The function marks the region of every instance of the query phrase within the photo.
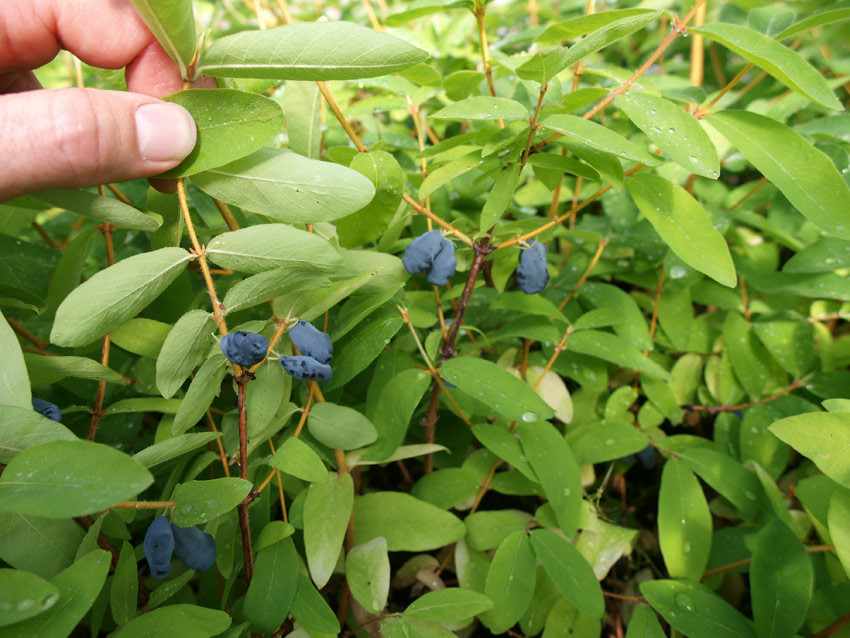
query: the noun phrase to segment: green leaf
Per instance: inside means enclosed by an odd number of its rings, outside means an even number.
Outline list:
[[[713,143],[705,131],[691,114],[669,101],[646,93],[630,92],[616,97],[616,103],[626,114],[632,122],[646,134],[649,139],[670,156],[672,160],[691,172],[712,179],[717,179],[720,167],[716,149]]]
[[[251,490],[252,486],[250,482],[239,478],[221,478],[201,481],[188,481],[177,486],[174,491],[173,498],[175,503],[172,515],[173,522],[180,527],[188,527],[201,524],[212,520],[236,507],[248,494]]]
[[[490,565],[486,579],[484,593],[493,603],[493,607],[481,614],[480,618],[483,624],[488,627],[493,634],[501,634],[514,625],[523,615],[531,602],[534,588],[536,572],[536,559],[529,539],[524,531],[516,531],[507,536],[498,547]]]
[[[130,413],[159,412],[166,414],[176,414],[182,404],[181,399],[141,398],[122,399],[121,400],[108,406],[103,412],[104,416],[113,414]]]
[[[518,430],[523,451],[536,475],[550,504],[554,510],[558,523],[565,535],[572,536],[577,528],[581,510],[582,492],[580,471],[572,452],[560,432],[550,423],[520,423]]]
[[[324,81],[366,78],[391,74],[425,61],[428,57],[427,53],[398,38],[344,21],[328,22],[303,22],[260,31],[245,31],[218,39],[204,54],[197,73],[217,77],[247,77],[292,80]]]
[[[286,620],[299,587],[298,556],[292,538],[285,538],[259,551],[256,558],[254,576],[249,586],[243,605],[244,616],[251,622],[251,629],[257,633],[270,634],[275,632]]]
[[[648,437],[629,423],[620,421],[587,424],[570,431],[567,440],[578,464],[583,465],[615,460],[627,455],[634,454],[644,449],[648,444]]]
[[[407,617],[447,623],[464,621],[492,608],[494,603],[486,596],[480,593],[466,589],[450,587],[426,593],[412,602],[402,614]]]
[[[850,198],[850,189],[829,157],[815,148],[799,134],[789,127],[768,117],[745,111],[724,111],[710,116],[707,121],[725,137],[769,180],[780,190],[796,209],[813,223],[832,235],[850,241],[850,215],[843,203]]]
[[[165,340],[172,328],[170,324],[145,318],[133,318],[109,332],[112,342],[128,352],[155,359],[157,358]]]
[[[544,118],[541,123],[541,127],[546,130],[560,133],[569,141],[576,143],[626,159],[643,163],[649,166],[656,166],[664,162],[647,150],[612,130],[600,124],[570,114],[556,114]]]
[[[674,577],[700,579],[705,569],[710,551],[712,532],[711,514],[701,487],[691,470],[682,462],[673,457],[666,461],[662,474],[658,510],[658,525],[659,543],[668,573]]]
[[[66,377],[95,380],[101,380],[118,385],[127,385],[125,378],[117,372],[91,359],[73,356],[48,356],[25,353],[24,359],[32,386],[47,385],[60,381]]]
[[[308,577],[299,572],[296,595],[289,611],[302,627],[307,627],[318,632],[329,634],[339,634],[340,626],[335,614],[324,598],[314,586]]]
[[[185,396],[182,400],[177,411],[171,429],[172,436],[180,435],[193,427],[204,415],[219,392],[224,378],[228,370],[227,361],[223,356],[216,355],[206,360],[194,377]]]
[[[292,289],[288,290],[285,295],[276,297],[273,303],[276,316],[288,320],[297,317],[309,322],[325,313],[324,312],[361,288],[366,286],[378,277],[381,267],[372,271],[363,273],[357,276],[334,281],[331,285],[308,291],[299,291],[293,294]]]
[[[810,29],[827,24],[850,19],[850,8],[829,8],[803,19],[789,27],[774,37],[777,40],[781,40],[786,39]]]
[[[74,562],[76,553],[84,537],[83,529],[70,518],[62,519],[52,519],[0,512],[0,535],[5,540],[0,545],[0,558],[13,567],[50,579]]]
[[[248,434],[249,438],[257,438],[269,425],[275,417],[282,402],[287,402],[289,398],[289,381],[280,365],[273,359],[260,367],[255,374],[255,378],[247,387],[246,405]]]
[[[651,9],[632,8],[630,9],[610,9],[586,15],[582,15],[547,25],[543,32],[535,37],[535,42],[544,43],[556,43],[587,35],[615,21],[623,18],[655,12]]]
[[[752,520],[760,506],[759,496],[761,491],[758,479],[753,472],[746,469],[737,461],[728,455],[709,448],[694,447],[679,452],[681,460],[694,472],[710,486],[724,496],[740,511],[744,518]]]
[[[59,595],[57,587],[38,576],[29,572],[5,568],[1,568],[0,573],[0,600],[4,601],[0,609],[0,627],[19,622],[40,614],[49,609],[57,602]]]
[[[448,467],[424,475],[418,479],[411,489],[411,493],[414,497],[447,510],[475,496],[481,488],[480,478],[468,469]]]
[[[850,267],[850,244],[846,241],[830,237],[822,237],[813,243],[798,251],[787,261],[782,265],[782,273],[827,273]]]
[[[393,218],[402,199],[404,183],[404,174],[396,159],[389,153],[382,151],[373,151],[368,153],[358,153],[351,162],[350,168],[367,178],[372,184],[373,197],[368,198],[350,213],[339,219],[336,225],[341,246],[348,247],[360,246],[379,238],[386,230]]]
[[[379,438],[363,457],[367,461],[377,462],[385,460],[396,451],[403,442],[413,415],[426,390],[430,386],[431,378],[427,373],[417,369],[409,369],[393,375],[382,389],[371,419]]]
[[[841,103],[834,95],[823,76],[810,64],[796,52],[780,43],[775,39],[743,26],[729,23],[717,23],[691,28],[691,32],[700,34],[721,44],[758,66],[791,89],[805,96],[814,102],[829,109],[843,110]]]
[[[0,477],[0,510],[53,518],[81,516],[105,509],[120,501],[132,498],[153,483],[153,475],[127,455],[109,446],[87,441],[68,441],[62,440],[43,444],[22,451],[11,460]]]
[[[313,82],[302,82],[290,79],[286,84],[284,96],[284,109],[289,146],[295,152],[309,159],[319,159],[322,133],[321,128],[321,99],[318,85]]]
[[[813,588],[813,567],[805,548],[794,532],[782,521],[774,518],[756,535],[749,575],[753,615],[757,636],[767,638],[793,638],[806,617]]]
[[[440,369],[440,375],[448,381],[470,396],[484,402],[505,418],[526,422],[542,421],[551,418],[554,414],[554,410],[541,399],[529,385],[506,370],[489,361],[470,357],[456,357],[446,362]]]
[[[167,288],[179,275],[194,256],[181,248],[172,247],[132,256],[96,274],[71,292],[58,308],[50,337],[52,343],[67,347],[88,345],[136,315]]]
[[[750,27],[768,36],[773,37],[784,30],[793,23],[796,15],[794,10],[788,7],[772,6],[765,6],[752,9],[748,12],[747,18],[747,22]]]
[[[776,321],[761,321],[752,323],[753,332],[769,352],[785,370],[795,378],[801,378],[812,369],[815,359],[815,339],[812,324],[801,320]]]
[[[134,6],[159,43],[180,69],[181,77],[185,79],[195,79],[187,77],[187,68],[191,62],[194,54],[196,43],[195,24],[191,0],[132,0]]]
[[[640,370],[652,376],[665,380],[671,380],[670,374],[659,365],[642,354],[639,350],[617,335],[606,332],[594,330],[582,330],[571,335],[567,342],[567,349],[579,353],[596,357],[624,368]]]
[[[328,471],[321,459],[308,445],[299,439],[290,437],[283,443],[269,462],[271,466],[293,476],[312,483],[322,483],[328,478]]]
[[[827,517],[829,534],[836,549],[836,553],[846,574],[850,574],[850,494],[836,491],[829,497],[829,501]]]
[[[53,206],[95,219],[112,223],[120,227],[151,232],[156,231],[162,223],[158,217],[143,213],[136,209],[118,200],[79,190],[54,189],[33,193],[29,196]]]
[[[4,364],[0,368],[0,404],[19,407],[32,411],[32,396],[29,379],[22,350],[14,332],[0,311],[0,355]]]
[[[354,505],[355,521],[355,544],[362,544],[380,536],[386,538],[389,551],[409,551],[420,552],[433,550],[457,541],[464,536],[466,530],[462,521],[452,514],[407,494],[400,492],[374,492],[357,497]]]
[[[613,330],[639,350],[652,350],[654,346],[647,322],[640,308],[634,298],[617,286],[599,282],[588,282],[578,291],[578,296],[583,302],[587,302],[598,310],[611,312],[616,320],[613,324]],[[587,325],[582,326],[582,320],[586,317],[582,317],[574,324],[576,329],[582,329],[595,327]]]
[[[537,477],[524,454],[522,446],[516,436],[505,428],[494,424],[477,424],[472,429],[473,434],[478,441],[497,456],[504,460],[519,471],[530,480],[537,482]]]
[[[428,116],[432,119],[459,120],[503,120],[524,119],[528,117],[528,111],[522,104],[507,98],[483,96],[472,96],[444,107]]]
[[[593,570],[587,560],[572,543],[550,530],[540,529],[531,532],[530,538],[535,554],[558,589],[577,609],[595,618],[601,618],[605,610],[604,600],[601,588]]]
[[[656,175],[638,174],[626,180],[628,190],[640,210],[652,224],[654,228],[675,254],[687,264],[729,287],[734,287],[737,283],[734,265],[727,245],[723,237],[714,227],[711,220],[701,205],[682,187]]]
[[[401,26],[420,17],[452,9],[460,8],[473,9],[473,4],[472,0],[415,0],[410,3],[405,11],[393,14],[386,18],[385,23],[389,26]]]
[[[284,149],[262,148],[253,153],[222,166],[193,175],[192,182],[209,195],[249,211],[261,214],[275,221],[290,223],[310,223],[335,220],[358,210],[369,203],[375,192],[374,186],[358,172],[332,162],[321,162]]]
[[[424,199],[453,180],[475,169],[483,169],[490,166],[494,168],[498,164],[481,159],[481,153],[478,149],[461,157],[440,166],[429,174],[419,187],[419,198]]]
[[[174,604],[155,609],[133,620],[113,634],[113,638],[154,638],[168,634],[179,635],[184,638],[208,638],[219,635],[231,625],[231,618],[226,612],[188,604]]]
[[[222,436],[220,432],[202,432],[185,434],[160,441],[142,450],[133,456],[133,459],[145,467],[149,468],[185,454],[198,448]]]
[[[298,297],[303,297],[304,290],[326,289],[331,285],[329,279],[320,273],[308,268],[283,266],[262,272],[242,280],[229,289],[222,302],[226,314],[264,303],[282,294],[288,294],[303,293]]]
[[[380,309],[372,314],[344,337],[335,347],[334,368],[334,378],[329,385],[329,389],[340,387],[352,379],[366,368],[383,350],[393,336],[397,333],[404,323],[398,311],[394,307]]]
[[[632,34],[641,29],[658,18],[660,11],[641,14],[622,17],[593,31],[572,47],[558,47],[544,54],[538,54],[517,68],[517,75],[523,79],[535,81],[546,84],[563,70],[608,45]]]
[[[628,624],[626,638],[665,638],[666,635],[651,608],[641,605],[636,608]]]
[[[347,554],[345,560],[345,576],[352,595],[369,613],[376,614],[383,610],[386,605],[390,587],[390,565],[386,538],[378,537],[366,543],[354,546]]]
[[[503,169],[496,177],[495,182],[481,212],[480,228],[488,229],[494,226],[502,216],[512,201],[519,177],[521,166],[517,161]]]
[[[329,479],[323,483],[313,483],[308,488],[303,510],[304,542],[307,562],[312,579],[318,588],[323,588],[329,580],[338,561],[354,501],[354,486],[350,474],[329,473]]]
[[[529,155],[527,163],[533,166],[554,170],[579,176],[589,180],[595,180],[599,179],[599,172],[590,166],[567,156],[544,152],[539,152]]]
[[[110,561],[108,552],[99,549],[90,553],[51,579],[51,583],[59,592],[58,600],[49,609],[38,615],[22,622],[7,626],[3,630],[4,638],[61,638],[68,637],[93,604],[104,584],[109,569]]]
[[[377,438],[377,432],[371,422],[359,412],[349,407],[324,402],[318,404],[311,409],[307,421],[307,425],[311,435],[319,442],[331,448],[347,450],[359,448],[374,442]]]
[[[45,302],[47,306],[46,316],[52,318],[60,304],[70,292],[80,284],[84,264],[91,250],[95,240],[100,235],[96,229],[87,229],[76,235],[64,251],[49,283],[48,292]]]
[[[300,230],[284,224],[262,224],[234,231],[227,232],[217,236],[207,245],[207,256],[219,266],[251,274],[262,272],[283,266],[299,266],[314,269],[324,273],[337,271],[342,265],[341,258],[328,242],[315,234]]]
[[[723,324],[723,332],[727,347],[729,357],[736,377],[751,399],[755,400],[761,397],[771,379],[772,374],[769,355],[753,333],[752,325],[747,322],[745,318],[735,311],[729,311]]]
[[[200,89],[190,89],[173,94],[162,99],[181,105],[189,111],[196,123],[197,141],[193,150],[178,166],[160,175],[169,178],[189,176],[221,166],[257,151],[279,132],[284,120],[282,108],[272,99],[252,93],[230,89],[217,89],[213,91]]]
[[[158,356],[156,366],[156,385],[163,397],[170,398],[175,394],[198,364],[209,348],[215,326],[214,317],[208,312],[198,309],[187,312],[175,323],[166,337]]]
[[[652,606],[670,625],[690,638],[756,638],[746,618],[727,602],[703,584],[692,581],[653,580],[640,583],[640,592]]]
[[[555,305],[547,299],[539,295],[528,295],[520,291],[503,292],[490,303],[490,310],[507,310],[528,313],[547,317],[551,317],[566,324],[568,321],[566,317]]]
[[[822,472],[844,487],[850,487],[850,457],[839,452],[850,447],[850,413],[844,412],[827,413],[815,412],[788,417],[775,422],[767,427],[773,434],[803,455],[811,459]]]
[[[138,581],[137,564],[132,545],[125,541],[122,545],[118,561],[115,568],[110,588],[110,606],[113,618],[118,626],[125,625],[136,616],[136,612],[138,588]]]

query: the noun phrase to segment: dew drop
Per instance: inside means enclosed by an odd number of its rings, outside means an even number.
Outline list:
[[[670,270],[669,274],[672,279],[678,279],[682,278],[686,276],[687,272],[684,267],[680,266],[673,266]]]
[[[25,599],[18,602],[17,606],[17,610],[22,612],[27,610],[34,606],[35,601],[29,599]]]
[[[523,413],[521,417],[522,421],[527,423],[534,422],[538,420],[538,416],[533,412],[527,412]]]
[[[681,609],[685,611],[694,611],[694,602],[692,598],[688,595],[683,593],[677,593],[674,598],[676,605]]]
[[[669,134],[673,134],[675,133],[675,129],[671,127],[667,129]]]
[[[53,606],[59,598],[59,592],[54,592],[43,598],[42,605],[43,609],[49,608]]]

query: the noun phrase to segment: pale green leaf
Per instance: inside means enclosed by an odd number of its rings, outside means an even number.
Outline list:
[[[295,80],[288,80],[286,84],[284,96],[284,109],[289,146],[295,152],[309,159],[319,159],[322,132],[321,127],[321,99],[318,85],[313,82],[303,82]]]
[[[390,575],[391,571],[386,539],[382,537],[377,537],[366,543],[352,547],[345,557],[345,569],[346,581],[351,591],[352,596],[370,613],[376,614],[381,612],[386,605],[390,587]]]
[[[155,638],[169,634],[174,635],[178,634],[183,638],[208,638],[219,635],[231,625],[231,618],[226,612],[190,604],[175,604],[165,606],[146,613],[127,624],[112,635],[116,638]]]
[[[574,115],[564,114],[556,114],[544,118],[541,123],[541,128],[562,134],[566,140],[586,146],[599,151],[612,154],[625,159],[643,163],[649,166],[655,166],[661,164],[662,160],[641,146],[627,139],[618,133],[602,125]]]
[[[360,153],[352,160],[350,168],[362,175],[371,182],[373,197],[369,197],[352,212],[338,219],[336,226],[341,245],[345,247],[359,246],[379,238],[385,231],[395,215],[402,198],[404,183],[404,174],[399,164],[391,154],[384,151],[374,151],[369,153]]]
[[[320,588],[324,587],[330,579],[339,557],[354,502],[354,488],[351,475],[347,473],[341,474],[329,473],[328,480],[323,483],[314,483],[309,486],[304,504],[303,516],[304,532],[304,543],[307,562],[313,582]],[[358,545],[362,541],[355,540]]]
[[[432,119],[459,120],[507,120],[527,118],[529,114],[526,108],[516,101],[506,98],[483,96],[472,96],[444,107],[428,116]]]
[[[658,510],[658,531],[660,547],[668,573],[673,577],[700,579],[705,569],[710,551],[712,526],[711,516],[706,499],[696,478],[684,463],[674,458],[670,458],[666,462],[662,474]]]
[[[29,196],[54,206],[95,219],[112,223],[120,227],[151,232],[159,228],[161,221],[156,215],[145,214],[130,206],[116,199],[78,190],[55,189],[34,193]]]
[[[348,407],[327,402],[317,403],[310,411],[307,421],[307,426],[310,433],[317,441],[331,448],[347,450],[355,449],[373,443],[377,438],[377,432],[371,422],[358,411]]]
[[[220,432],[202,432],[185,434],[160,441],[148,447],[133,455],[133,459],[145,467],[149,468],[182,455],[205,445],[221,436]]]
[[[157,359],[156,368],[156,386],[164,398],[171,398],[185,381],[209,349],[215,327],[213,315],[207,311],[196,309],[188,312],[176,322],[166,337]]]
[[[180,69],[181,75],[184,79],[193,79],[187,77],[187,68],[191,62],[194,54],[196,43],[195,24],[191,0],[132,0],[134,6],[159,43]]]
[[[189,481],[181,484],[176,487],[173,494],[174,506],[172,513],[172,519],[175,524],[181,527],[188,527],[208,522],[224,514],[234,508],[248,495],[252,486],[250,482],[239,478],[221,478],[201,481]]]
[[[468,619],[493,607],[493,602],[487,596],[471,590],[451,587],[426,593],[411,603],[403,613],[405,617],[436,621],[445,623],[462,621]]]
[[[0,608],[0,627],[19,622],[42,613],[54,605],[59,597],[58,589],[53,585],[35,574],[19,570],[4,568],[0,568],[0,601],[4,601]]]
[[[841,451],[850,449],[850,412],[836,412],[830,413],[814,412],[788,417],[775,422],[767,428],[781,440],[788,444],[801,454],[811,459],[822,472],[844,487],[850,487],[850,458]]]
[[[32,410],[32,396],[28,374],[23,353],[15,333],[0,311],[0,355],[4,364],[0,368],[0,404],[15,406],[28,410]]]
[[[482,614],[480,618],[483,624],[487,626],[493,634],[501,634],[514,625],[523,615],[531,602],[536,574],[536,560],[531,544],[525,531],[516,531],[507,536],[498,547],[490,565],[485,582],[484,593],[493,603],[493,607]]]

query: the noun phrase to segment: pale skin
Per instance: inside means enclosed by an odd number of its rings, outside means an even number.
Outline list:
[[[0,121],[4,126],[0,139],[0,203],[25,193],[50,188],[76,188],[152,176],[176,166],[191,150],[197,137],[193,121],[183,108],[157,99],[182,89],[182,79],[177,68],[142,21],[129,0],[2,0],[0,7]],[[128,92],[73,88],[43,90],[33,71],[51,60],[64,48],[86,63],[95,67],[126,70]],[[168,191],[170,183],[156,183]]]

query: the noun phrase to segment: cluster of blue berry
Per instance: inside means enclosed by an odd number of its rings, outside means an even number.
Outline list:
[[[164,579],[170,574],[172,553],[176,553],[178,559],[191,569],[203,571],[213,566],[217,555],[216,543],[213,536],[200,530],[195,526],[183,528],[171,523],[164,517],[156,517],[147,530],[144,539],[144,553],[153,577],[157,579]]]
[[[329,364],[332,359],[333,346],[329,335],[316,329],[313,325],[300,319],[289,331],[290,338],[293,345],[301,354],[296,356],[281,356],[278,361],[286,372],[297,379],[327,382],[332,379],[332,370]],[[264,360],[268,350],[268,340],[260,334],[242,331],[226,334],[220,341],[221,350],[230,361],[239,365],[248,367]]]
[[[455,273],[457,263],[454,253],[454,244],[441,235],[440,231],[435,229],[427,232],[413,240],[406,248],[402,263],[409,274],[428,273],[427,278],[430,283],[437,285],[446,285]],[[534,294],[543,290],[548,282],[549,276],[547,265],[547,246],[535,240],[520,252],[519,265],[516,271],[517,284],[522,291],[528,294]]]

